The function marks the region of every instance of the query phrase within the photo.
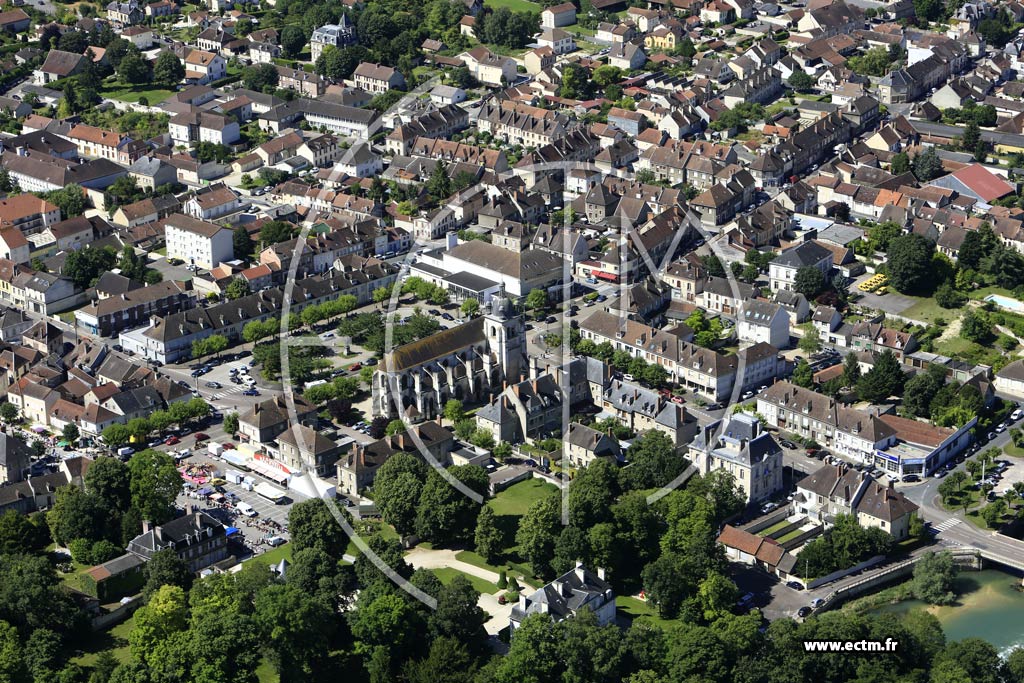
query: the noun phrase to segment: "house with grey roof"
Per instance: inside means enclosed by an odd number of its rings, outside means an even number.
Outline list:
[[[0,432],[0,484],[23,481],[24,472],[29,466],[31,452],[25,442],[11,435]]]
[[[689,447],[689,457],[703,476],[718,470],[724,470],[732,475],[736,484],[742,489],[748,503],[757,503],[770,497],[783,488],[783,455],[780,447],[755,416],[745,413],[737,413],[724,420],[717,420],[702,427]]]
[[[783,289],[793,290],[797,272],[802,268],[813,267],[821,271],[823,278],[827,282],[833,266],[833,252],[813,241],[807,241],[781,252],[769,265],[769,276],[771,291],[777,291]]]
[[[829,525],[833,523],[838,515],[852,515],[861,526],[879,528],[888,533],[896,540],[903,540],[909,537],[910,518],[919,508],[891,485],[887,486],[876,481],[870,474],[856,470],[845,463],[835,465],[826,465],[797,483],[797,492],[794,498],[794,511],[805,515],[811,519]]]
[[[226,529],[224,525],[206,513],[199,511],[195,511],[161,525],[153,525],[147,521],[143,521],[143,532],[130,541],[127,548],[128,552],[149,561],[159,550],[172,549],[185,563],[191,572],[197,572],[217,562],[226,559],[228,555]]]
[[[492,434],[496,442],[521,443],[526,440],[545,438],[561,428],[563,398],[561,388],[553,375],[545,374],[538,377],[513,384],[504,389],[500,395],[478,410],[475,417],[478,427]]]
[[[780,304],[762,300],[750,300],[743,302],[737,315],[737,337],[742,341],[754,343],[761,342],[770,344],[779,349],[789,347],[789,330],[790,322],[789,315]]]
[[[519,601],[512,609],[509,619],[512,636],[525,618],[532,614],[546,614],[556,623],[573,617],[583,610],[589,610],[596,615],[598,624],[602,626],[614,622],[616,612],[614,591],[606,580],[604,570],[599,568],[593,573],[578,562],[576,567],[555,579],[529,595],[521,592]]]
[[[598,458],[612,458],[616,460],[622,460],[622,450],[617,440],[611,435],[582,424],[578,422],[572,422],[562,439],[566,444],[567,456],[570,462],[577,467],[585,467]]]

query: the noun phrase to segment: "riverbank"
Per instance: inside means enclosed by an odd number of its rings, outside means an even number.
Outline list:
[[[948,641],[955,641],[970,637],[979,637],[993,644],[1004,656],[1015,648],[1024,646],[1024,593],[1020,589],[1020,576],[997,570],[987,569],[976,572],[963,572],[955,579],[954,588],[958,596],[956,604],[947,606],[930,605],[909,596],[909,582],[888,588],[876,594],[859,599],[843,607],[868,615],[890,614],[903,615],[923,608],[939,620]]]

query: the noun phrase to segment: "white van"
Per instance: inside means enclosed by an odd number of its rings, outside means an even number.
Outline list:
[[[236,511],[248,517],[254,517],[258,514],[254,508],[247,503],[243,501],[239,501],[236,505]]]
[[[122,447],[117,450],[117,455],[121,457],[125,457],[134,454],[134,449],[130,447]]]

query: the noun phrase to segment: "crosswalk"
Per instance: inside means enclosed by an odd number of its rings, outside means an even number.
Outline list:
[[[963,522],[959,519],[951,517],[937,524],[930,527],[930,532],[934,535],[950,529]]]

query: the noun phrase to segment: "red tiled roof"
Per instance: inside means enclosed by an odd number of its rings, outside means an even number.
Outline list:
[[[1013,187],[978,163],[972,164],[957,171],[951,175],[968,187],[984,201],[990,202],[1013,192]]]

